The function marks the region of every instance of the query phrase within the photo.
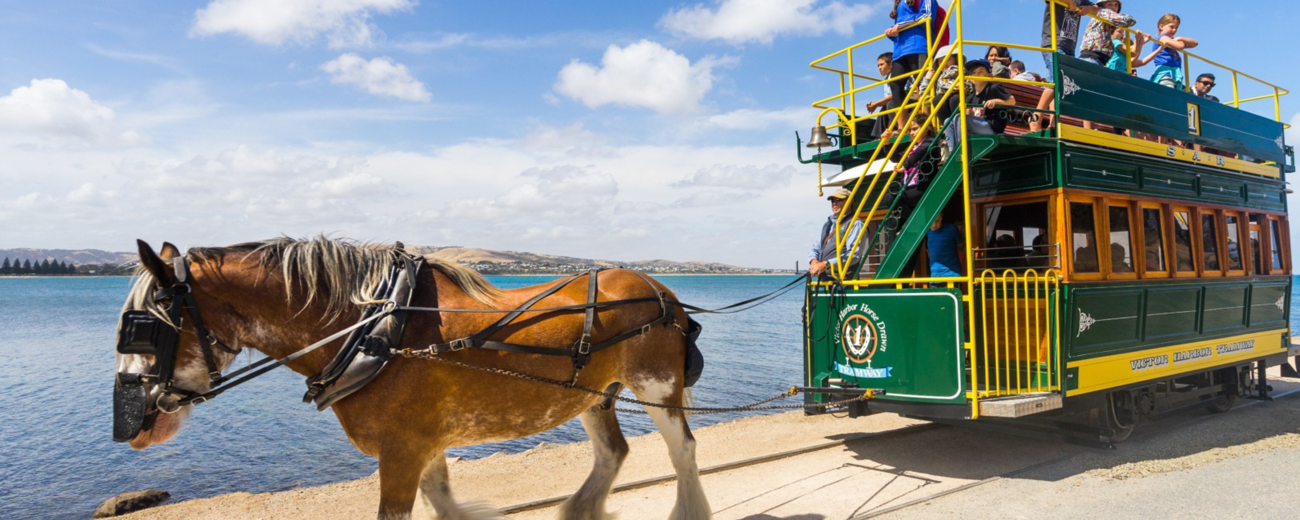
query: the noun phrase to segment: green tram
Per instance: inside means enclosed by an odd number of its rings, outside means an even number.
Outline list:
[[[963,106],[974,107],[963,88],[965,70],[946,92],[935,82],[911,81],[907,104],[872,114],[855,109],[890,80],[873,78],[876,53],[867,51],[884,36],[863,41],[813,62],[812,68],[838,75],[840,92],[812,104],[822,110],[809,143],[799,145],[801,163],[818,165],[820,189],[850,188],[853,192],[840,217],[861,219],[864,230],[853,243],[837,229],[836,248],[854,260],[830,267],[829,276],[809,283],[804,310],[806,385],[826,392],[807,397],[809,404],[828,403],[875,389],[875,399],[847,404],[850,417],[881,410],[940,421],[962,422],[1105,443],[1123,441],[1135,425],[1163,412],[1191,405],[1225,411],[1237,397],[1267,398],[1266,368],[1280,365],[1292,376],[1291,356],[1300,367],[1300,352],[1289,344],[1292,273],[1284,176],[1294,171],[1294,152],[1285,144],[1279,99],[1287,90],[1187,52],[1183,59],[1232,71],[1233,100],[1221,103],[1056,53],[1053,76],[1041,82],[990,78],[1017,96],[1005,134],[973,135],[960,115],[943,122],[925,109],[957,95]],[[906,136],[872,141],[856,132],[862,123],[885,115],[932,125],[960,125],[960,138],[941,165],[929,168],[930,183],[909,215],[900,219],[901,176],[891,162],[912,145]],[[946,213],[964,234],[960,277],[930,277],[926,237],[935,218]],[[966,63],[964,50],[996,45],[1033,52],[1053,49],[963,39],[962,0],[952,0],[947,7],[955,63]],[[1276,118],[1243,111],[1244,103],[1273,100]],[[1048,116],[1057,123],[1047,130],[1029,133],[1027,119]],[[1043,88],[1056,88],[1052,110],[1036,109]],[[933,42],[918,77],[934,70],[939,46]],[[1246,81],[1271,94],[1243,99]],[[804,148],[818,148],[811,158],[803,159]],[[926,25],[932,43],[936,24]]]

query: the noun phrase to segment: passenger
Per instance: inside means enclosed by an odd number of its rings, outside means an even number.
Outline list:
[[[1007,119],[994,112],[1001,106],[1015,106],[1015,98],[999,83],[980,79],[990,77],[989,64],[983,60],[972,60],[965,65],[967,76],[974,92],[973,98],[983,108],[966,108],[968,134],[982,135],[1003,134],[1007,125]],[[960,139],[960,124],[955,120],[947,125],[945,132],[949,149],[955,149],[955,145]],[[949,109],[956,113],[956,105],[961,103],[955,94],[949,101]]]
[[[1021,269],[1028,266],[1025,254],[1025,250],[1017,244],[1014,236],[1009,234],[1004,234],[997,237],[994,242],[992,251],[990,256],[992,260],[988,263],[992,269]]]
[[[1047,242],[1047,230],[1043,228],[1039,228],[1038,233],[1032,241],[1032,256],[1029,263],[1031,267],[1051,268],[1055,267],[1059,267],[1054,260],[1050,246]]]
[[[1057,52],[1071,56],[1075,56],[1081,16],[1095,14],[1099,10],[1092,0],[1062,0],[1061,3],[1049,2],[1045,9],[1042,34],[1041,47],[1052,48],[1054,34],[1057,44]],[[1045,88],[1037,106],[1040,111],[1054,111],[1055,91],[1051,88]],[[1050,82],[1056,82],[1053,67],[1053,54],[1043,53]],[[1030,121],[1030,132],[1038,132],[1049,126],[1043,122],[1048,117],[1044,116]],[[1054,7],[1055,12],[1056,26],[1052,27],[1052,11]]]
[[[899,104],[893,102],[892,87],[887,83],[883,88],[885,96],[877,101],[868,102],[866,106],[868,112],[873,113],[882,108],[889,110],[896,108]],[[872,120],[870,135],[874,139],[879,139],[892,120],[893,115],[884,115]],[[892,51],[879,55],[877,62],[878,70],[883,78],[888,78],[891,72],[893,57]]]
[[[1152,40],[1151,54],[1134,62],[1134,68],[1155,62],[1156,68],[1151,80],[1164,86],[1184,90],[1185,79],[1182,67],[1182,58],[1179,51],[1197,47],[1198,43],[1195,39],[1176,36],[1182,19],[1171,13],[1161,17],[1158,22],[1159,36]]]
[[[830,280],[829,267],[844,261],[852,263],[856,256],[852,254],[850,249],[857,241],[864,223],[850,212],[841,215],[844,205],[851,195],[850,189],[841,188],[828,197],[832,212],[822,227],[818,240],[814,243],[809,255],[809,274],[822,280]],[[844,237],[849,248],[837,255],[837,232]]]
[[[930,277],[937,278],[962,277],[962,269],[959,252],[962,243],[962,239],[960,227],[954,224],[944,222],[944,216],[942,211],[932,224],[927,235],[927,246],[929,257],[929,263]]]
[[[1025,65],[1022,61],[1016,60],[1010,63],[1009,67],[1012,79],[1022,81],[1031,81],[1042,82],[1046,80],[1039,74],[1027,71]]]
[[[1126,251],[1124,247],[1118,243],[1112,243],[1110,247],[1111,251],[1111,269],[1113,273],[1130,273],[1134,272],[1132,265],[1125,259]]]
[[[1130,64],[1137,53],[1148,40],[1149,36],[1141,32],[1137,32],[1133,45],[1129,45],[1126,41],[1124,28],[1115,28],[1112,34],[1112,45],[1114,52],[1107,64],[1107,68],[1126,74],[1130,74]]]
[[[937,10],[937,0],[894,0],[894,7],[889,16],[895,20],[895,25],[886,30],[885,35],[894,42],[893,57],[890,77],[894,79],[890,84],[892,98],[900,101],[905,99],[905,81],[901,79],[904,75],[921,69],[922,61],[929,52],[928,30],[924,25],[918,25],[902,31],[903,27],[932,16]],[[895,118],[895,124],[890,127],[895,130],[899,129],[900,118]],[[886,132],[885,137],[892,137],[894,132]]]
[[[1103,0],[1097,3],[1098,11],[1087,27],[1081,48],[1080,57],[1099,66],[1106,67],[1116,52],[1116,47],[1114,43],[1114,35],[1116,30],[1121,27],[1127,28],[1136,24],[1136,20],[1132,16],[1121,14],[1122,4],[1121,0]]]
[[[1096,247],[1092,244],[1088,244],[1084,246],[1076,249],[1074,255],[1074,271],[1078,273],[1095,273],[1099,272],[1099,264]]]
[[[990,64],[990,72],[993,77],[1004,78],[1010,79],[1011,75],[1009,67],[1011,60],[1009,48],[1001,46],[990,46],[986,54],[986,59]]]
[[[1193,85],[1193,93],[1199,97],[1215,102],[1220,102],[1219,98],[1209,93],[1216,85],[1216,79],[1214,75],[1210,73],[1202,73]]]
[[[947,77],[949,81],[941,81],[930,94],[937,100],[941,98],[957,76],[958,68],[954,65],[958,60],[958,55],[954,52],[952,45],[940,47],[936,52],[934,60],[937,64],[925,72],[917,88],[916,95],[911,99],[916,100],[926,92],[936,73],[942,77]]]

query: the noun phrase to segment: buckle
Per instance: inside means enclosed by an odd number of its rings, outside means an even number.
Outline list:
[[[577,346],[577,350],[578,354],[583,355],[589,355],[591,350],[591,335],[584,333],[579,341]]]
[[[648,323],[641,328],[640,333],[642,335],[648,334],[650,331],[653,325],[652,323]]]
[[[469,338],[462,338],[460,339],[454,340],[449,343],[450,347],[450,351],[457,351],[466,349],[474,346]]]

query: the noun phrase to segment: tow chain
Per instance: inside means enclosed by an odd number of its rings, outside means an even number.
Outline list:
[[[390,349],[390,353],[396,356],[434,361],[440,363],[549,385],[590,394],[627,403],[656,408],[688,412],[697,415],[702,415],[746,411],[785,410],[812,408],[832,407],[875,398],[876,394],[874,390],[865,390],[862,395],[847,399],[823,403],[803,404],[771,405],[763,406],[768,403],[790,397],[806,391],[793,387],[788,391],[769,398],[745,405],[733,407],[699,407],[670,405],[650,402],[622,396],[615,392],[608,392],[579,385],[572,381],[566,382],[499,368],[487,367],[456,361],[439,356],[425,349]],[[618,408],[619,412],[645,414],[645,410],[637,410]]]

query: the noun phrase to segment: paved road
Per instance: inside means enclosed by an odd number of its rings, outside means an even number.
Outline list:
[[[841,520],[883,513],[882,518],[1080,518],[1221,517],[1231,512],[1235,518],[1294,518],[1286,508],[1300,483],[1300,400],[1299,394],[1272,402],[1244,406],[1222,415],[1195,410],[1183,412],[1163,421],[1139,426],[1130,440],[1112,452],[950,426],[901,436],[848,442],[842,447],[813,452],[764,464],[703,476],[703,482],[718,520]],[[671,506],[675,488],[668,483],[611,495],[608,509],[626,519],[662,518]],[[523,520],[555,518],[553,508],[518,513],[509,518]],[[1274,380],[1275,394],[1300,388],[1300,380]],[[926,499],[942,492],[952,492],[936,499]],[[917,501],[904,509],[890,509]]]

